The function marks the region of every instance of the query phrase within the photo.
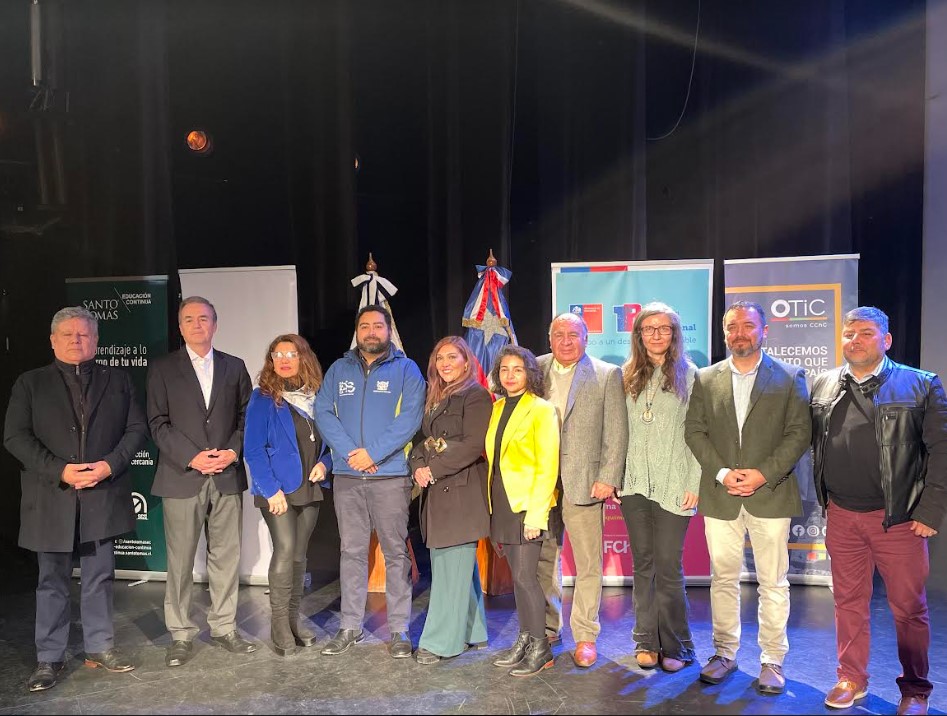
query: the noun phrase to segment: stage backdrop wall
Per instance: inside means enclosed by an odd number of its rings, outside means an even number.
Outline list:
[[[620,366],[627,358],[630,350],[630,335],[635,317],[643,305],[651,301],[664,301],[680,313],[687,351],[698,367],[707,366],[710,354],[710,324],[712,305],[713,260],[574,263],[552,263],[552,302],[554,315],[568,311],[582,316],[589,328],[588,354]],[[603,583],[612,586],[632,585],[633,565],[628,536],[619,506],[609,501],[605,507],[605,522],[603,544]],[[703,519],[698,515],[691,520],[684,546],[684,571],[688,583],[709,583],[710,567],[703,527]],[[562,584],[573,584],[575,575],[574,560],[567,534],[562,554]]]
[[[755,301],[764,308],[769,328],[763,350],[772,357],[804,368],[810,388],[814,377],[841,364],[843,360],[841,349],[841,321],[844,313],[857,306],[858,254],[847,255],[735,260],[725,261],[725,291],[727,304],[737,300]],[[793,519],[790,537],[790,580],[797,583],[826,584],[830,582],[831,572],[825,545],[825,521],[815,493],[811,455],[808,451],[795,467],[803,505],[803,516]],[[748,546],[746,552],[745,577],[752,578],[755,572],[752,551]]]
[[[118,367],[130,373],[136,392],[136,397],[144,410],[146,378],[149,360],[167,352],[167,276],[134,277],[66,279],[67,304],[84,306],[98,317],[99,339],[96,362]],[[161,498],[150,494],[155,472],[157,450],[151,439],[133,458],[129,473],[132,484],[132,498],[137,519],[135,533],[115,540],[116,577],[138,579],[164,575],[166,568],[166,555]]]
[[[219,268],[179,270],[183,298],[196,294],[207,298],[216,308],[218,315],[218,329],[214,341],[215,348],[244,359],[254,385],[263,365],[266,348],[277,334],[298,332],[297,293],[296,270],[294,266],[274,266],[270,267]],[[270,537],[260,514],[248,492],[244,494],[243,517],[243,533],[240,570],[241,580],[253,584],[265,584],[272,548]],[[195,579],[206,580],[206,543],[203,535],[197,550],[194,569]]]

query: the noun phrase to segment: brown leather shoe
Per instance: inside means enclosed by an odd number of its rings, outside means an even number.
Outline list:
[[[897,711],[898,716],[911,716],[924,715],[928,714],[928,696],[916,695],[914,696],[903,696],[901,697]]]
[[[769,694],[773,695],[783,693],[785,686],[785,678],[782,672],[782,666],[777,664],[763,662],[756,687],[758,692],[762,694]]]
[[[737,670],[737,661],[718,655],[713,655],[702,670],[699,677],[702,682],[715,685],[723,682]]]
[[[594,642],[584,641],[579,641],[576,645],[573,655],[573,659],[577,667],[585,668],[589,668],[596,662],[597,656],[596,646]]]
[[[644,650],[646,651],[637,651],[635,655],[636,661],[639,667],[645,669],[651,669],[657,667],[659,656],[657,652]]]
[[[689,661],[681,660],[670,657],[661,657],[660,664],[662,670],[668,673],[675,673],[681,670],[691,662]]]
[[[850,680],[846,679],[840,679],[832,689],[828,693],[824,701],[825,705],[831,708],[840,709],[846,709],[852,707],[856,701],[867,697],[867,687],[862,687]]]

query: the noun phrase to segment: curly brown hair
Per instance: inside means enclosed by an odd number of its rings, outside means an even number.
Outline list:
[[[476,360],[471,349],[464,339],[458,336],[446,336],[436,344],[430,355],[427,370],[428,388],[425,409],[429,410],[443,400],[455,393],[459,393],[473,385],[479,385],[475,365]],[[438,372],[436,366],[436,355],[447,345],[454,346],[466,361],[466,368],[463,376],[451,383],[445,383]]]
[[[631,342],[632,346],[629,357],[622,367],[623,385],[626,393],[635,401],[645,388],[657,368],[650,360],[641,335],[641,324],[645,319],[658,314],[667,315],[672,327],[672,337],[660,369],[663,374],[662,391],[674,393],[682,401],[687,401],[687,372],[691,361],[685,352],[680,318],[676,311],[665,303],[653,302],[645,305],[636,317],[634,322]]]
[[[491,390],[498,394],[506,396],[506,392],[500,381],[499,372],[502,359],[507,356],[515,356],[521,359],[526,369],[527,379],[526,391],[537,397],[545,398],[545,379],[534,354],[529,350],[517,345],[506,345],[498,352],[490,373]]]
[[[258,376],[258,384],[261,393],[272,398],[277,405],[281,404],[283,391],[304,389],[308,392],[316,393],[323,382],[323,373],[319,360],[305,338],[297,334],[281,334],[271,341],[266,352],[263,367]],[[284,379],[276,373],[273,360],[271,354],[279,343],[292,343],[299,354],[299,372],[292,379]]]

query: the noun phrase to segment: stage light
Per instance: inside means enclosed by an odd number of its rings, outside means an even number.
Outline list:
[[[186,143],[189,149],[196,154],[202,155],[206,155],[212,152],[213,148],[213,140],[210,134],[201,129],[196,129],[189,132],[186,138]]]
[[[360,158],[358,154],[355,154],[354,159],[354,171],[357,175],[360,169]]]

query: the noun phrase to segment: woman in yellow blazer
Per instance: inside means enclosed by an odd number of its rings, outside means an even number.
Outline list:
[[[504,397],[495,403],[485,441],[488,464],[488,492],[491,515],[491,538],[510,562],[520,633],[512,648],[502,653],[493,663],[501,667],[512,667],[509,673],[514,676],[530,676],[554,665],[554,659],[545,634],[545,597],[537,575],[537,569],[543,537],[547,531],[549,510],[556,504],[560,430],[556,408],[542,398],[545,392],[543,376],[535,357],[529,350],[516,346],[505,346],[498,355],[490,375],[494,389]]]

